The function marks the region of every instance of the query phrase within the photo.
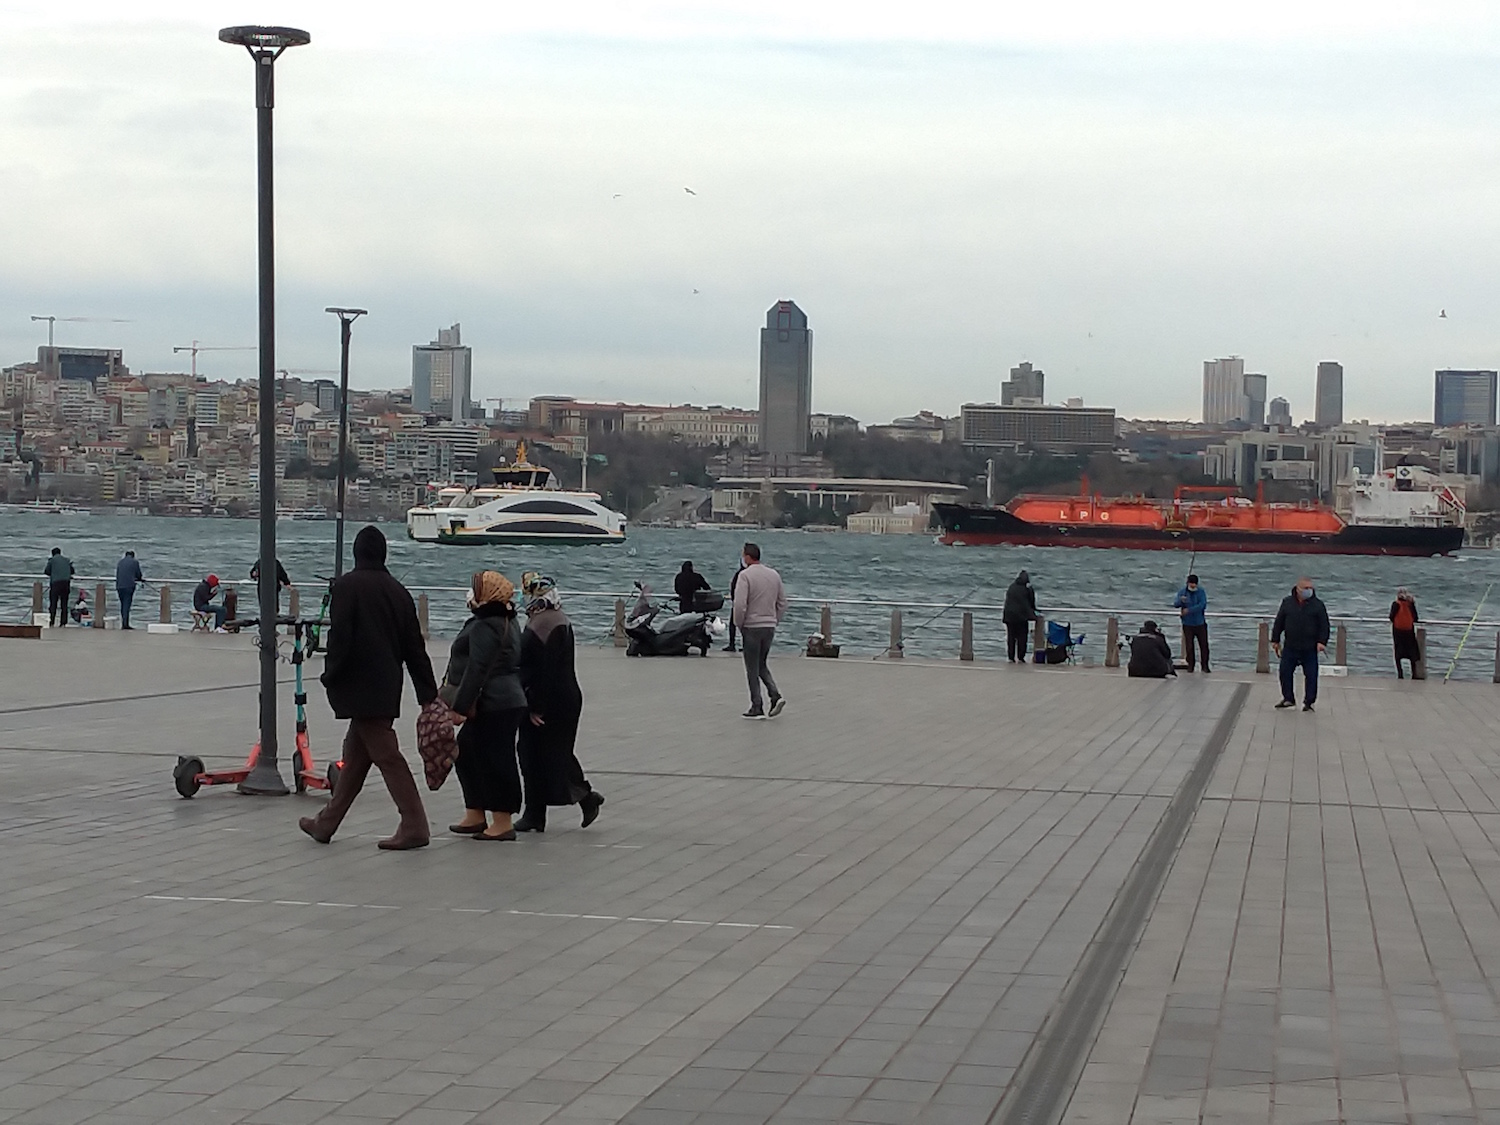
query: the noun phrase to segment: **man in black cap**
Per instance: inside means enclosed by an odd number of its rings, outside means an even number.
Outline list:
[[[329,609],[329,630],[322,682],[337,718],[350,720],[342,751],[343,767],[330,800],[316,816],[299,819],[299,827],[317,842],[328,844],[361,789],[371,766],[378,768],[402,818],[396,834],[377,843],[383,850],[407,850],[428,845],[430,829],[414,776],[400,750],[393,723],[400,713],[404,665],[411,678],[419,705],[426,706],[439,692],[410,592],[385,569],[387,542],[377,527],[367,526],[357,534],[353,545],[354,569],[340,577],[332,587]]]
[[[1140,633],[1131,639],[1127,675],[1132,678],[1160,678],[1175,677],[1169,644],[1154,620],[1146,620]]]

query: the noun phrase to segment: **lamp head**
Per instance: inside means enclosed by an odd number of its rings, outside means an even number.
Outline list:
[[[286,48],[310,43],[310,33],[300,29],[277,26],[244,25],[220,29],[219,39],[226,43],[243,46],[252,51],[270,51],[278,54]]]

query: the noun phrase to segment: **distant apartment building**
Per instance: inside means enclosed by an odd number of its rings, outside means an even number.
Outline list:
[[[900,441],[923,441],[942,444],[946,437],[946,419],[929,411],[922,411],[915,415],[895,419],[888,425],[869,425],[865,431],[872,436],[881,436]]]
[[[1011,369],[1009,379],[1001,383],[1001,391],[1000,404],[1006,406],[1026,404],[1027,405],[1041,404],[1045,402],[1044,382],[1046,373],[1034,367],[1028,360]]]
[[[1497,372],[1492,370],[1437,370],[1435,374],[1434,426],[1465,425],[1495,426],[1496,422],[1497,394]]]
[[[700,407],[685,405],[654,408],[626,409],[623,414],[624,431],[676,437],[691,445],[727,446],[736,442],[750,446],[758,446],[760,435],[760,414],[756,411],[718,406]]]
[[[815,439],[825,439],[831,435],[851,433],[857,435],[860,431],[860,421],[854,417],[840,414],[814,413],[809,418],[810,436]]]
[[[1284,429],[1290,429],[1293,425],[1292,416],[1288,400],[1282,397],[1276,397],[1271,400],[1268,409],[1267,424],[1273,427]]]
[[[1246,373],[1243,378],[1242,406],[1240,420],[1257,429],[1265,425],[1267,393],[1267,379],[1264,374]]]
[[[38,348],[38,362],[43,378],[86,381],[93,385],[128,375],[128,368],[124,367],[121,349],[91,349],[64,347],[43,346]]]
[[[1321,427],[1337,426],[1343,424],[1343,369],[1340,363],[1330,361],[1318,363],[1316,377],[1314,423]]]
[[[1240,420],[1243,402],[1244,370],[1244,360],[1238,357],[1227,357],[1204,362],[1202,421],[1209,425],[1221,425],[1234,421]]]
[[[775,454],[802,454],[808,452],[811,408],[811,356],[812,336],[805,313],[791,300],[782,300],[768,310],[765,327],[761,331],[760,366],[760,446],[765,452]]]
[[[531,428],[557,434],[619,433],[624,431],[624,415],[627,410],[650,410],[648,406],[581,401],[569,396],[548,395],[531,398],[527,414],[527,425]]]
[[[412,386],[413,409],[424,415],[439,415],[457,422],[468,418],[472,410],[472,349],[461,344],[461,326],[456,323],[449,328],[439,330],[437,339],[426,345],[413,345]]]
[[[1116,419],[1114,408],[1099,408],[1032,405],[966,404],[961,409],[961,442],[967,447],[979,450],[1015,450],[1030,448],[1063,453],[1112,450],[1116,439]]]

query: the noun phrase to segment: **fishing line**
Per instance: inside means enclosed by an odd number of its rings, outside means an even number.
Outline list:
[[[1461,637],[1447,671],[1442,681],[1446,684],[1453,673],[1464,647],[1466,641],[1495,583],[1491,582],[1487,587],[1469,623]]]
[[[938,618],[955,608],[970,598],[981,589],[985,588],[988,584],[987,580],[977,585],[950,604],[940,609],[920,624],[911,629],[909,633],[904,631],[901,646],[904,650],[904,641],[907,636],[914,634],[933,622]],[[881,651],[870,658],[877,660],[889,655],[894,646],[889,644]]]

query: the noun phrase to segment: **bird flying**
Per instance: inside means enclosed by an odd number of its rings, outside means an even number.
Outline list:
[[[688,194],[696,196],[697,194],[694,190],[689,187],[684,187],[684,191]]]
[[[1439,314],[1440,318],[1447,318],[1446,310],[1442,309]]]
[[[616,199],[621,198],[623,193],[614,193],[612,198]]]

